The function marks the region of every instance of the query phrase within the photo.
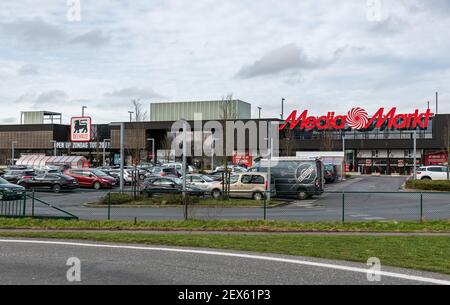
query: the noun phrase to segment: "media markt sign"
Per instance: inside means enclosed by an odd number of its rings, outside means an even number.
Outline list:
[[[72,118],[71,119],[71,142],[90,142],[92,139],[92,119],[89,117],[74,117]]]
[[[317,117],[308,115],[308,110],[303,111],[301,115],[297,117],[297,111],[293,111],[284,124],[279,128],[282,130],[289,126],[290,130],[298,127],[303,130],[343,130],[349,128],[355,130],[366,130],[374,128],[381,129],[381,128],[398,129],[415,129],[417,128],[424,129],[428,128],[430,119],[433,115],[429,109],[422,114],[418,109],[409,114],[401,114],[397,113],[397,108],[393,108],[387,113],[384,108],[380,108],[375,114],[370,117],[367,111],[358,107],[352,109],[345,115],[336,115],[335,112],[330,112],[325,116]]]

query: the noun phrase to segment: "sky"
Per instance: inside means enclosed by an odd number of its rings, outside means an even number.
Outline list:
[[[63,123],[68,123],[71,116],[81,115],[81,106],[87,106],[86,114],[92,116],[95,124],[128,120],[133,100],[139,100],[147,110],[151,102],[218,100],[232,93],[234,98],[251,103],[253,116],[257,117],[258,107],[262,107],[262,117],[279,117],[282,97],[286,99],[286,111],[309,109],[311,114],[321,115],[329,111],[345,114],[353,107],[362,107],[370,113],[381,107],[396,107],[403,112],[412,112],[417,108],[425,110],[429,99],[434,112],[435,91],[440,92],[440,112],[450,112],[450,0],[231,0],[223,1],[201,0],[17,0],[0,2],[0,124],[19,123],[20,111],[41,110],[63,112]]]

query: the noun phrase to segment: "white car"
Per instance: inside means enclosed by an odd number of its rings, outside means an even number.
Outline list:
[[[187,175],[187,183],[190,185],[192,185],[199,188],[203,190],[209,190],[216,182],[216,181],[209,177],[205,175],[197,174],[193,175]]]
[[[182,163],[167,163],[162,165],[164,166],[162,167],[167,167],[174,168],[180,173],[182,173],[183,165]],[[191,174],[194,173],[195,169],[192,166],[188,165],[187,166],[187,170],[188,168],[187,174]]]
[[[448,180],[447,171],[447,167],[441,166],[425,166],[427,167],[422,167],[417,170],[417,179],[422,180]]]

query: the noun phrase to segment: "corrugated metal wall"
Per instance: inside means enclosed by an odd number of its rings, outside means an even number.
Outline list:
[[[155,122],[160,121],[176,121],[181,119],[194,120],[195,113],[202,113],[202,120],[219,120],[223,118],[223,101],[205,101],[203,102],[187,102],[165,103],[154,103],[150,104],[150,120]],[[237,119],[251,119],[251,105],[243,101],[235,100],[235,107],[237,114]]]

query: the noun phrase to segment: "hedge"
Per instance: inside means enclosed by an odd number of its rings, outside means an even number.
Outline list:
[[[411,189],[429,191],[437,191],[450,192],[450,181],[444,180],[411,180],[406,183],[406,188]]]

